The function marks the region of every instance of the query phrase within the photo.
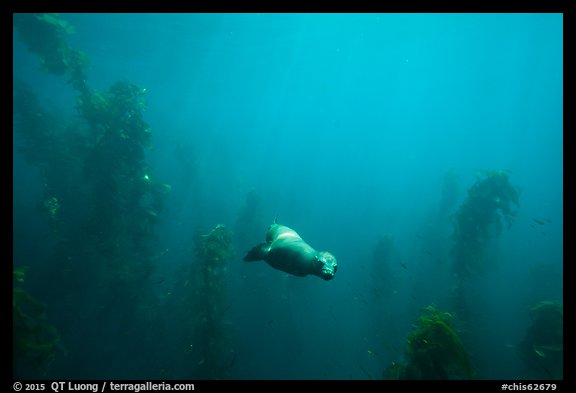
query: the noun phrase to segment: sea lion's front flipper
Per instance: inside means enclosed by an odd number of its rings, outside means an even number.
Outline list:
[[[250,249],[246,255],[243,259],[245,261],[259,261],[264,259],[264,257],[269,250],[269,244],[267,243],[261,243]]]

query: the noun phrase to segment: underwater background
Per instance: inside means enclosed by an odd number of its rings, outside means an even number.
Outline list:
[[[13,374],[15,378],[86,379],[563,379],[563,19],[555,14],[14,14],[13,65]],[[318,250],[331,251],[339,262],[334,280],[291,276],[262,262],[243,262],[245,252],[262,241],[275,216]]]

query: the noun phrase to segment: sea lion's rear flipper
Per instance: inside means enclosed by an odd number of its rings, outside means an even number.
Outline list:
[[[245,261],[259,261],[264,259],[264,257],[269,250],[269,244],[267,243],[261,243],[250,249],[246,255],[243,259]]]

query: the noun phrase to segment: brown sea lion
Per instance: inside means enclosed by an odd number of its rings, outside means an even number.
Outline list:
[[[309,245],[292,229],[279,224],[275,220],[273,224],[268,227],[266,234],[266,242],[258,244],[249,251],[243,259],[245,261],[257,261],[264,260],[271,266],[277,269],[293,275],[302,277],[312,274],[320,277],[325,280],[332,280],[337,270],[337,261],[333,254],[326,251],[317,251]]]

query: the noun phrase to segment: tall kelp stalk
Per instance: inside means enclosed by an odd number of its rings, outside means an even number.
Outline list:
[[[191,282],[195,282],[193,299],[195,306],[196,318],[192,345],[196,357],[197,377],[208,379],[222,379],[227,377],[227,373],[235,359],[235,354],[231,346],[229,323],[225,320],[225,315],[228,305],[227,291],[228,263],[234,255],[231,231],[223,225],[218,225],[207,234],[195,236],[196,268]]]
[[[551,380],[559,380],[563,379],[563,306],[562,302],[547,301],[542,301],[533,306],[530,310],[531,324],[527,329],[524,337],[521,343],[517,346],[518,353],[531,372],[527,379]]]
[[[509,183],[508,174],[504,171],[489,171],[481,174],[473,185],[468,191],[468,196],[456,213],[452,252],[456,283],[453,287],[459,313],[466,315],[468,309],[465,298],[466,283],[473,275],[483,272],[487,264],[485,253],[490,242],[499,237],[503,228],[503,220],[510,227],[515,216],[513,206],[519,206],[519,191]]]
[[[164,208],[165,201],[171,186],[153,181],[150,169],[146,161],[144,149],[150,143],[151,129],[141,117],[145,107],[144,96],[145,90],[127,82],[116,82],[105,95],[94,91],[88,96],[81,97],[79,101],[79,112],[87,121],[93,134],[100,135],[85,161],[85,175],[91,184],[91,213],[86,226],[87,235],[100,254],[105,255],[107,264],[116,273],[118,278],[130,281],[143,279],[149,274],[153,227]]]
[[[392,274],[391,264],[395,248],[394,237],[390,234],[385,234],[380,236],[372,252],[372,257],[370,274],[373,286],[373,296],[378,299],[382,296],[387,297],[393,293],[394,289],[393,284],[395,280]]]
[[[42,187],[40,200],[38,204],[48,219],[54,234],[59,240],[64,240],[68,236],[73,223],[78,221],[86,213],[82,209],[84,202],[89,196],[89,189],[84,178],[83,168],[84,160],[93,144],[87,125],[79,119],[69,119],[63,116],[47,111],[41,104],[30,86],[22,81],[14,81],[13,90],[13,125],[16,136],[15,143],[17,150],[26,161],[38,168]]]
[[[438,218],[442,221],[446,220],[452,213],[457,204],[460,194],[460,180],[458,175],[452,170],[448,170],[443,177],[442,184],[441,197],[438,209]]]
[[[43,109],[29,86],[18,81],[14,87],[14,130],[20,137],[22,155],[40,168],[44,189],[42,204],[58,235],[53,253],[45,264],[47,292],[59,304],[63,323],[73,319],[84,319],[116,316],[122,324],[144,325],[145,321],[138,322],[138,316],[153,315],[150,304],[153,300],[149,286],[145,285],[153,267],[153,260],[159,256],[154,245],[154,229],[171,186],[154,181],[144,150],[150,145],[151,129],[142,117],[146,107],[145,90],[127,82],[118,82],[102,93],[90,88],[86,76],[87,56],[67,43],[67,36],[73,32],[73,27],[55,14],[14,14],[14,27],[23,43],[39,57],[42,68],[51,73],[68,77],[67,81],[78,94],[76,110],[80,118],[72,121],[53,116]],[[70,347],[70,357],[87,355],[86,349],[79,345]]]
[[[394,269],[394,264],[398,265],[399,255],[394,236],[388,233],[384,233],[379,236],[373,247],[370,262],[369,271],[370,279],[369,292],[367,292],[367,299],[362,298],[363,308],[368,312],[370,330],[369,333],[379,343],[386,345],[381,341],[391,342],[403,339],[403,335],[399,330],[399,320],[395,306],[398,300],[396,296],[398,287],[396,286],[401,280],[400,273]]]
[[[23,286],[25,279],[25,273],[27,269],[24,265],[13,268],[13,364],[16,369],[22,362],[27,363],[32,367],[42,373],[46,372],[58,353],[66,353],[60,341],[60,336],[56,328],[48,322],[45,309],[45,305],[29,293]]]
[[[415,330],[408,335],[405,357],[405,362],[393,362],[384,373],[384,379],[417,380],[455,380],[470,379],[474,377],[475,371],[471,363],[467,352],[459,336],[453,326],[453,315],[439,310],[432,305],[425,308],[416,322]]]

